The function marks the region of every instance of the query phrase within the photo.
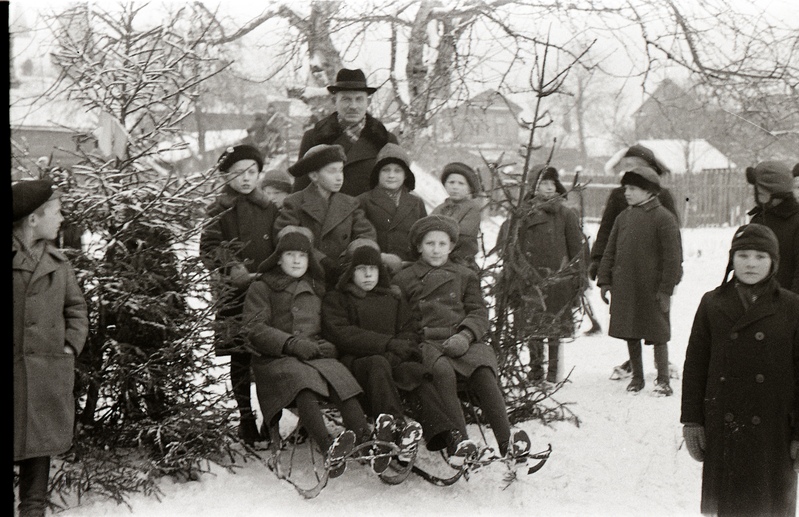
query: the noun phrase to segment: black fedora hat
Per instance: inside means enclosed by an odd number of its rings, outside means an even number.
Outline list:
[[[333,93],[341,91],[363,91],[370,95],[375,92],[377,88],[367,86],[365,75],[361,69],[349,69],[343,68],[336,74],[336,82],[332,85],[327,86],[328,92]]]

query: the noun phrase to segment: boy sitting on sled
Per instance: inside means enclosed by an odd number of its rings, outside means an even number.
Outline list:
[[[502,457],[525,454],[530,448],[530,439],[523,430],[516,430],[512,433],[502,393],[497,380],[498,364],[492,348],[482,340],[489,329],[488,309],[482,295],[477,274],[467,267],[453,263],[449,258],[458,237],[458,224],[453,218],[441,215],[431,215],[418,220],[410,229],[411,245],[418,251],[420,258],[410,266],[397,273],[393,280],[400,288],[405,301],[409,303],[417,323],[422,330],[424,339],[421,344],[422,362],[432,373],[434,385],[443,402],[446,414],[458,427],[448,448],[451,464],[477,454],[477,445],[468,439],[465,418],[457,391],[458,381],[464,381],[466,387],[475,398],[493,431]]]

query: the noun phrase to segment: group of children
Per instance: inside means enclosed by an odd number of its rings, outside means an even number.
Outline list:
[[[483,340],[489,328],[488,310],[481,291],[473,255],[459,264],[449,258],[461,240],[475,253],[480,209],[471,198],[479,184],[476,173],[465,164],[450,164],[442,181],[449,193],[447,213],[478,220],[462,225],[452,216],[435,213],[428,216],[423,201],[412,192],[415,182],[406,152],[391,142],[380,151],[370,178],[372,189],[357,198],[341,193],[345,155],[340,145],[315,145],[287,170],[294,178],[308,177],[309,186],[284,198],[281,207],[269,202],[261,184],[263,162],[257,150],[245,145],[228,148],[217,163],[226,185],[209,210],[209,218],[200,243],[201,254],[209,269],[222,273],[224,292],[218,319],[218,353],[231,353],[231,382],[241,417],[240,438],[249,444],[268,437],[275,439],[283,408],[296,409],[303,430],[325,452],[331,475],[339,475],[346,465],[345,458],[357,444],[371,439],[398,443],[401,461],[411,457],[423,436],[428,450],[444,450],[455,465],[479,450],[469,439],[459,393],[467,389],[492,427],[500,456],[519,453],[512,444],[530,442],[523,430],[512,431],[498,380],[498,368],[492,347]],[[319,405],[326,402],[338,407],[346,430],[335,437],[330,434]],[[251,370],[263,419],[262,429],[256,428],[249,396]],[[372,468],[381,473],[388,465],[387,454],[373,454]]]

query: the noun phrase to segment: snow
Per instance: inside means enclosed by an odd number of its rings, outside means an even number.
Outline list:
[[[699,514],[701,465],[691,459],[683,446],[679,421],[681,382],[673,381],[675,395],[666,399],[652,396],[655,372],[651,348],[645,347],[644,364],[647,387],[639,394],[626,393],[626,381],[609,381],[612,368],[626,358],[625,342],[606,336],[581,336],[564,346],[568,372],[573,368],[569,382],[555,395],[558,400],[569,403],[582,422],[580,427],[560,421],[546,427],[536,420],[520,424],[532,437],[534,451],[553,445],[551,459],[539,472],[529,476],[522,474],[505,488],[502,465],[497,464],[474,473],[470,479],[445,488],[436,487],[414,475],[397,487],[382,483],[367,466],[351,462],[343,476],[332,480],[316,499],[305,500],[258,461],[243,463],[235,474],[216,466],[197,481],[178,483],[168,479],[161,480],[162,499],[137,495],[130,499],[131,511],[112,502],[90,498],[58,515],[65,517],[135,516],[248,517],[257,514],[300,517],[307,515],[341,516],[370,515],[545,515],[550,516],[625,515],[670,516]],[[721,281],[734,228],[683,229],[685,274],[673,297],[670,360],[681,369],[694,313],[703,293],[717,286]],[[590,302],[606,331],[608,318],[607,306],[600,300],[597,287],[589,291]],[[593,237],[597,227],[588,225],[585,232]],[[473,439],[480,436],[476,428],[471,429]],[[485,232],[491,234],[494,225],[486,225]],[[582,332],[590,325],[585,321]]]

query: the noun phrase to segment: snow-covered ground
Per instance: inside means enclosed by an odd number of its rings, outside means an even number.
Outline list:
[[[450,487],[440,489],[413,475],[398,487],[384,484],[367,467],[352,462],[343,476],[332,480],[318,498],[305,500],[258,461],[244,463],[235,474],[216,466],[198,481],[178,483],[166,478],[160,484],[163,494],[162,500],[137,495],[130,500],[131,510],[111,502],[89,498],[60,514],[65,517],[134,516],[249,517],[257,514],[298,517],[307,515],[340,516],[371,515],[544,515],[548,516],[625,515],[669,516],[699,514],[701,465],[692,460],[683,446],[679,421],[680,382],[674,382],[675,394],[669,398],[653,397],[654,367],[651,348],[645,348],[646,389],[637,395],[626,393],[626,381],[612,381],[608,378],[613,366],[626,358],[624,342],[605,336],[581,336],[564,346],[567,371],[573,367],[570,380],[556,396],[580,417],[582,426],[559,422],[547,427],[535,420],[521,425],[532,437],[534,450],[553,445],[550,461],[537,474],[520,476],[506,488],[501,464],[476,472],[468,481],[462,480]],[[671,361],[681,367],[693,317],[702,294],[719,284],[724,271],[733,228],[683,229],[685,275],[673,299]],[[590,291],[591,302],[606,331],[608,314],[596,288]],[[593,236],[597,229],[594,225],[586,227],[586,233]]]

